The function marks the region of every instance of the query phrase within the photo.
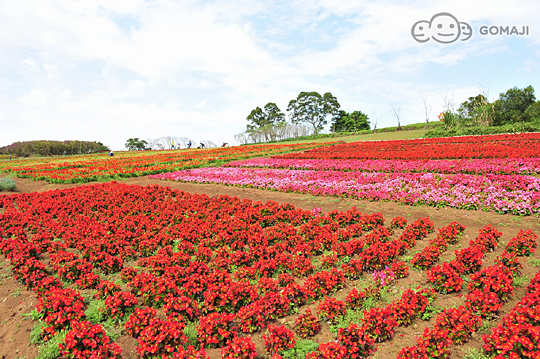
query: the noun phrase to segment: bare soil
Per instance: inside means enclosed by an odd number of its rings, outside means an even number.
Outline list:
[[[503,233],[499,247],[493,252],[487,254],[484,261],[484,266],[492,265],[496,257],[502,253],[505,244],[522,229],[530,229],[540,234],[540,221],[538,217],[519,217],[488,212],[460,210],[449,208],[436,208],[424,206],[413,207],[389,202],[372,202],[355,200],[347,198],[317,197],[311,195],[277,192],[219,185],[167,182],[140,177],[117,181],[122,183],[138,185],[155,185],[166,186],[191,193],[203,193],[211,196],[225,194],[262,202],[271,201],[292,203],[299,208],[308,209],[321,208],[324,213],[333,210],[341,211],[356,207],[365,213],[382,213],[388,224],[395,216],[405,217],[409,222],[421,217],[429,216],[437,229],[446,226],[451,222],[456,221],[466,226],[465,234],[456,245],[451,246],[442,256],[441,261],[453,259],[454,250],[467,247],[469,240],[476,237],[479,229],[490,223]],[[8,261],[0,255],[0,358],[34,358],[38,353],[38,348],[29,342],[29,334],[34,324],[32,320],[21,314],[33,311],[37,302],[36,296],[12,278]],[[401,349],[415,344],[415,339],[426,327],[433,328],[435,317],[428,321],[416,320],[411,327],[398,327],[392,341],[381,344],[373,358],[394,358]],[[517,287],[511,300],[505,304],[499,316],[508,312],[523,296],[528,282],[540,269],[531,263],[531,258],[540,262],[540,249],[532,257],[520,259],[524,267],[523,274],[528,279],[523,286]],[[16,193],[40,192],[57,189],[71,188],[82,184],[49,184],[45,182],[22,179],[16,179],[18,189]],[[496,318],[485,325],[483,332],[475,333],[471,341],[465,345],[451,348],[453,358],[463,358],[468,348],[480,348],[483,344],[481,334],[487,334],[501,319]],[[426,273],[411,269],[409,277],[399,280],[391,292],[396,295],[405,288],[427,284]],[[124,358],[140,358],[136,353],[134,340],[128,336],[122,336],[116,341],[122,348]],[[461,305],[465,299],[463,294],[440,295],[435,304],[444,308]],[[335,334],[331,333],[329,324],[324,324],[323,329],[313,340],[320,342],[327,342],[335,339]],[[353,287],[361,285],[360,281],[353,281],[334,296],[343,299]],[[253,335],[259,354],[264,352],[264,346],[259,332]],[[432,233],[428,239],[418,243],[410,254],[418,253],[436,233]],[[279,321],[291,328],[297,315],[292,315]],[[211,358],[220,358],[220,351],[216,349],[207,351]],[[314,303],[310,305],[313,311],[318,303]]]

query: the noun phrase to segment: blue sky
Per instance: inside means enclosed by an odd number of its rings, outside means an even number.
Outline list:
[[[274,101],[284,112],[289,101],[303,91],[332,92],[346,111],[360,110],[379,121],[379,127],[397,125],[391,111],[391,103],[401,107],[401,124],[423,122],[422,95],[432,107],[432,121],[442,111],[445,98],[456,106],[483,90],[492,100],[511,87],[532,85],[540,92],[540,29],[535,18],[540,11],[540,2],[535,0],[501,1],[346,1],[312,0],[270,1],[244,0],[218,1],[152,1],[136,0],[118,1],[6,0],[0,6],[0,147],[16,141],[42,139],[61,140],[98,140],[119,151],[128,138],[188,137],[196,141],[234,142],[234,135],[245,130],[247,116],[253,108]],[[431,40],[425,43],[417,43],[411,35],[411,27],[419,20],[429,20],[440,11],[449,13],[472,27],[473,35],[469,40],[443,44]],[[481,25],[529,27],[529,36],[481,35],[478,30]]]

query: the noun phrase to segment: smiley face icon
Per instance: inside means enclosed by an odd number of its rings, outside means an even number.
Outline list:
[[[472,37],[473,31],[472,27],[467,23],[465,22],[461,22],[459,23],[461,30],[461,41],[466,41]]]
[[[434,40],[440,43],[446,44],[451,43],[455,41],[460,37],[461,33],[461,29],[460,24],[456,17],[451,14],[447,13],[438,13],[431,18],[430,25],[431,35]]]
[[[430,35],[430,24],[428,21],[422,20],[417,22],[412,26],[411,30],[411,34],[412,36],[417,42],[422,43],[428,42],[430,38],[429,33]]]

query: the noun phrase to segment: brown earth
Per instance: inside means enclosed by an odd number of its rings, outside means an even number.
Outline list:
[[[354,206],[366,213],[381,212],[388,223],[396,216],[404,217],[410,222],[418,218],[428,216],[433,220],[437,229],[456,221],[466,226],[465,234],[458,244],[452,246],[443,254],[441,261],[451,260],[455,249],[466,248],[469,240],[476,237],[479,229],[489,224],[496,226],[503,234],[500,246],[494,252],[485,254],[484,266],[492,265],[496,257],[502,253],[505,244],[522,229],[530,229],[540,234],[540,220],[536,217],[519,217],[488,212],[460,210],[449,208],[436,208],[424,206],[413,207],[389,202],[372,202],[355,200],[347,198],[319,197],[309,195],[277,192],[219,185],[167,182],[145,178],[132,178],[117,182],[139,185],[161,185],[192,193],[204,193],[210,196],[224,194],[264,202],[268,201],[287,202],[304,209],[321,208],[325,213],[331,210],[347,210]],[[37,347],[29,343],[29,334],[34,324],[32,320],[20,314],[31,312],[37,302],[36,296],[14,280],[10,275],[9,266],[5,257],[0,257],[0,354],[0,358],[34,358],[38,352]],[[394,358],[403,347],[415,345],[415,339],[426,327],[433,328],[435,317],[428,321],[416,320],[411,327],[397,327],[393,341],[380,344],[378,350],[372,358]],[[499,316],[504,315],[523,297],[526,285],[539,269],[540,251],[537,251],[531,258],[521,258],[525,285],[517,287],[511,300],[505,304]],[[42,192],[55,189],[72,188],[81,184],[49,184],[45,182],[17,179],[18,193]],[[501,319],[496,318],[490,322],[486,323],[480,332],[475,334],[470,342],[463,346],[451,348],[453,358],[463,358],[468,348],[480,348],[483,344],[481,334],[487,334]],[[399,292],[406,288],[427,283],[425,272],[411,269],[409,277],[399,280],[392,289],[389,299],[394,300]],[[122,336],[116,342],[122,347],[124,358],[139,358],[136,352],[134,340],[127,336]],[[464,302],[464,294],[440,295],[435,304],[442,307],[458,306]],[[320,342],[326,342],[335,339],[335,334],[330,332],[330,326],[324,323],[323,329],[313,340]],[[365,285],[366,279],[362,281],[349,281],[347,286],[334,295],[342,300],[352,288]],[[410,254],[409,258],[427,245],[428,240],[435,237],[436,233],[432,233],[427,240],[419,242]],[[259,353],[264,353],[264,346],[259,332],[253,335]],[[297,315],[293,315],[279,320],[291,329]],[[210,358],[220,358],[219,350],[208,350]],[[313,311],[318,303],[314,303],[310,305]]]

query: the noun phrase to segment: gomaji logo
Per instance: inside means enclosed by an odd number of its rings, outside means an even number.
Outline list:
[[[461,22],[452,14],[446,12],[442,12],[434,15],[429,21],[425,20],[421,20],[414,23],[411,29],[411,34],[414,40],[420,43],[425,43],[431,40],[444,44],[449,44],[458,41],[467,41],[473,36],[473,28],[467,22]],[[484,35],[529,35],[529,26],[490,26],[484,25],[479,27],[479,34]]]

